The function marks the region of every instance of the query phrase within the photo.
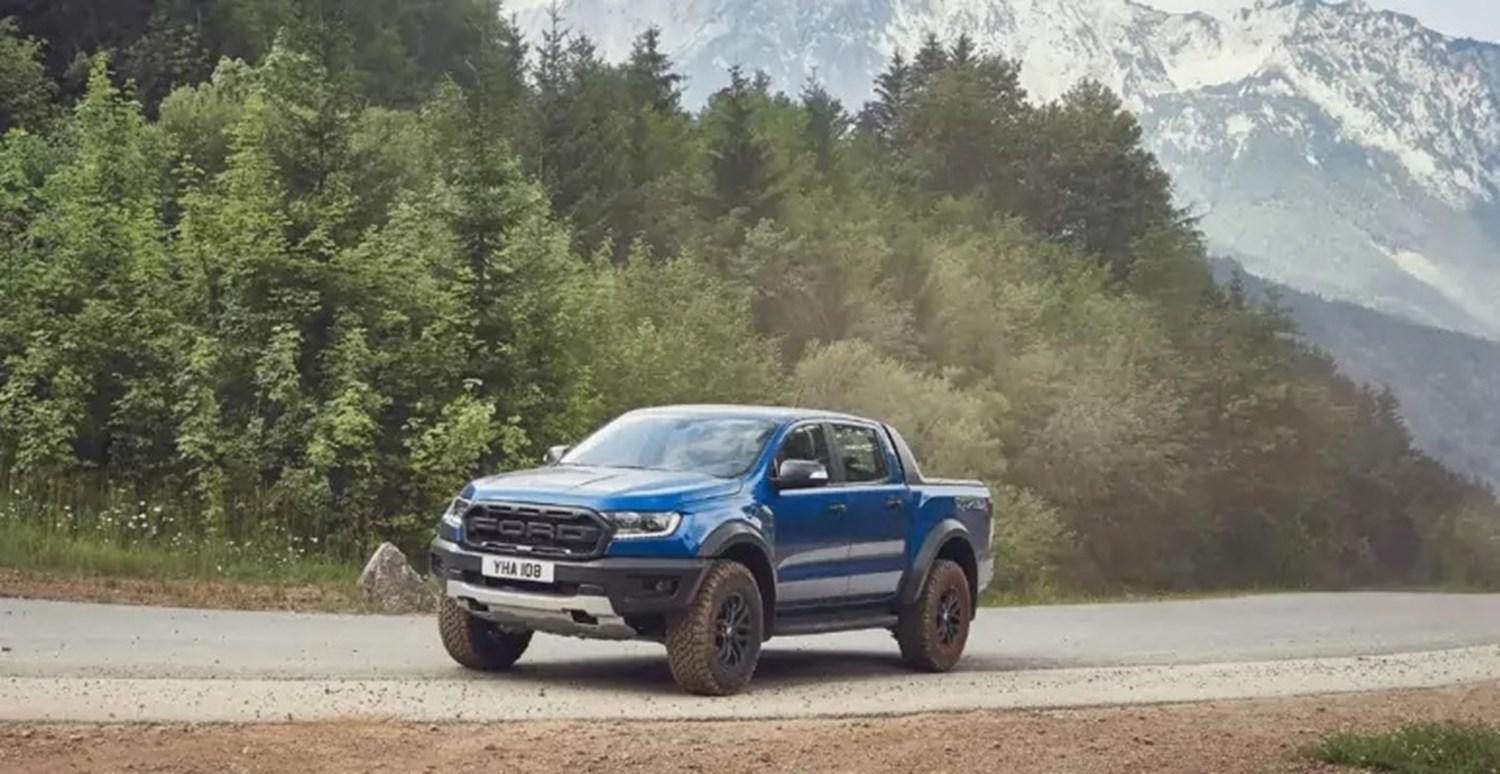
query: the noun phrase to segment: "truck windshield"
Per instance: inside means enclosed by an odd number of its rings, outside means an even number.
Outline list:
[[[697,473],[726,478],[742,475],[753,465],[777,427],[773,421],[743,417],[714,417],[650,414],[638,414],[621,417],[595,433],[569,452],[562,460],[562,464]]]

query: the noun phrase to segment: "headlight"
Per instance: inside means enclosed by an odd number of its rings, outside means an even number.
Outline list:
[[[463,516],[471,506],[471,502],[460,498],[455,498],[447,509],[442,515],[441,519],[443,523],[454,528],[460,528],[462,525],[462,520]]]
[[[676,531],[682,519],[682,514],[674,512],[646,512],[621,511],[602,514],[615,527],[615,538],[627,539],[661,537],[669,535]]]

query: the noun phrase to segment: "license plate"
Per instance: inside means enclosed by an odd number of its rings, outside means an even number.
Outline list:
[[[550,584],[554,582],[555,565],[551,562],[510,557],[496,557],[490,556],[483,559],[482,574],[493,578]]]

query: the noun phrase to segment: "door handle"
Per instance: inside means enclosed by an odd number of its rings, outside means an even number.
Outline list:
[[[904,499],[898,496],[889,497],[885,502],[886,509],[891,509],[893,510],[901,508],[905,503]]]
[[[828,511],[832,513],[843,513],[847,511],[847,505],[842,503],[835,503],[828,506]]]

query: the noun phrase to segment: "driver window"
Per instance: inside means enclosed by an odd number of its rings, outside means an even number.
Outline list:
[[[783,462],[790,459],[814,461],[831,471],[831,455],[823,426],[819,424],[809,424],[798,427],[791,431],[783,441],[776,458],[776,468],[778,475]]]

